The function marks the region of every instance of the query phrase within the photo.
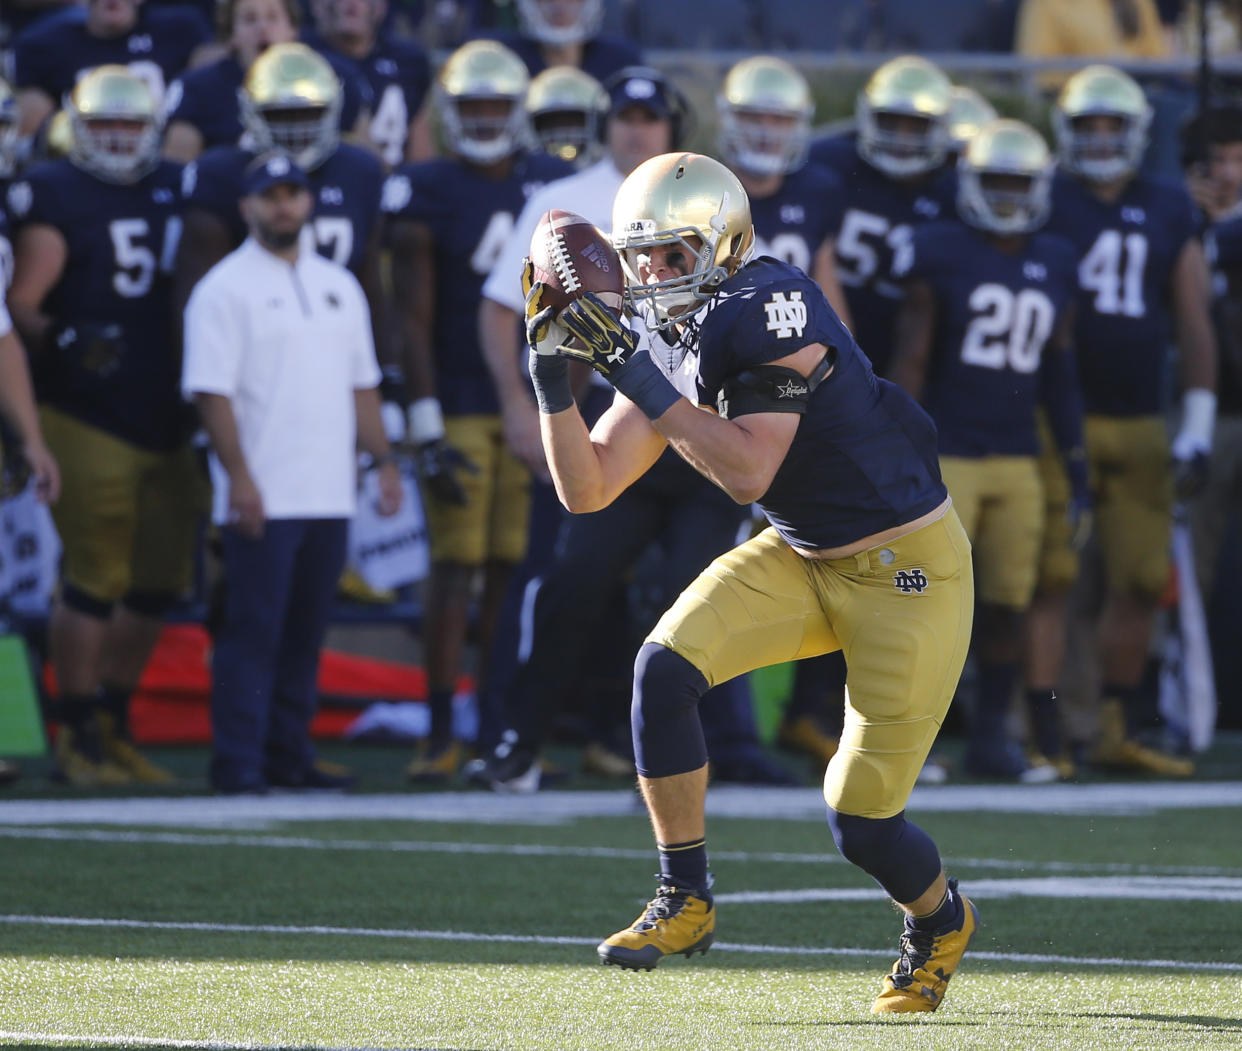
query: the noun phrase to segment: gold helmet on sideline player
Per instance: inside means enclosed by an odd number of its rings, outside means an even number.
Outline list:
[[[529,76],[525,63],[507,47],[493,40],[475,40],[465,44],[452,53],[440,73],[435,90],[436,106],[449,147],[463,158],[479,164],[492,164],[510,155],[526,142],[528,134],[525,100],[529,84]]]
[[[997,119],[985,125],[971,138],[958,162],[958,213],[971,226],[996,234],[1025,234],[1036,230],[1046,222],[1051,208],[1052,157],[1042,137],[1032,128],[1016,119]]]
[[[253,141],[251,146],[258,154],[277,149],[287,152],[304,171],[314,171],[335,151],[339,142],[339,123],[344,94],[339,79],[326,59],[302,43],[292,42],[272,45],[256,59],[247,74],[239,94],[242,122]]]
[[[1054,106],[1052,120],[1057,142],[1059,164],[1065,170],[1093,182],[1106,182],[1126,176],[1137,170],[1146,146],[1152,111],[1143,90],[1133,78],[1115,67],[1096,64],[1082,69],[1066,82]]]
[[[121,184],[137,182],[158,164],[162,124],[158,104],[147,81],[122,65],[109,64],[93,68],[80,79],[65,99],[73,139],[69,157],[75,165],[105,181]]]
[[[872,165],[894,178],[910,178],[930,172],[943,163],[949,147],[948,118],[953,87],[947,76],[934,64],[919,56],[905,55],[886,62],[875,71],[859,94],[856,105],[859,153]]]
[[[814,105],[807,80],[794,66],[779,57],[760,55],[745,59],[733,66],[726,75],[717,99],[720,126],[719,147],[724,161],[737,170],[761,176],[790,173],[806,162]]]
[[[592,76],[573,66],[555,66],[543,71],[531,80],[526,96],[526,109],[535,140],[544,152],[581,166],[595,159],[602,149],[601,123],[608,109],[609,99],[601,84]]]

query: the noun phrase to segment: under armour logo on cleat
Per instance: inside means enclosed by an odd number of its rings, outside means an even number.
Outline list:
[[[894,584],[896,588],[906,594],[913,592],[921,594],[929,585],[929,581],[921,569],[908,570],[899,570],[894,577]]]

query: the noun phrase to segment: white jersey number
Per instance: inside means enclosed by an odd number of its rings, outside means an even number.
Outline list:
[[[773,257],[809,273],[812,261],[810,251],[805,238],[800,234],[786,231],[779,233],[769,241],[756,236],[754,256],[767,255]]]
[[[893,257],[892,271],[899,275],[909,266],[908,257],[913,231],[909,224],[891,225],[887,217],[852,209],[845,216],[835,247],[838,264],[838,276],[843,285],[860,288],[874,280],[886,283],[890,275],[880,272],[881,252],[885,250]]]
[[[1080,262],[1078,271],[1079,283],[1082,288],[1095,293],[1094,308],[1100,314],[1138,318],[1145,316],[1144,287],[1144,273],[1148,252],[1147,237],[1141,233],[1133,232],[1123,235],[1118,230],[1104,230]]]
[[[1046,294],[1036,289],[1025,288],[1016,294],[1005,285],[986,283],[973,290],[968,305],[977,315],[969,324],[962,346],[962,359],[965,364],[997,370],[1010,368],[1019,373],[1033,373],[1039,368],[1042,350],[1051,333],[1054,321],[1054,308]]]
[[[485,276],[489,274],[501,254],[513,231],[515,223],[514,216],[508,212],[498,211],[492,215],[470,259],[470,264],[474,272]]]
[[[107,228],[112,242],[116,267],[112,282],[113,287],[117,294],[125,298],[141,298],[150,291],[157,272],[171,273],[181,232],[181,219],[171,216],[164,224],[163,239],[157,258],[155,246],[150,244],[151,234],[150,224],[143,218],[112,220]]]
[[[310,249],[340,265],[347,266],[353,251],[354,239],[354,230],[351,220],[342,216],[316,216],[303,229],[301,247]]]
[[[379,99],[369,127],[369,137],[378,146],[385,162],[391,169],[403,160],[410,118],[403,93],[398,84],[388,84]]]

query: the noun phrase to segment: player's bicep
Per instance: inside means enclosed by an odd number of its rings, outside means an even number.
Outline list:
[[[64,236],[53,226],[43,223],[32,223],[20,229],[14,244],[14,278],[8,293],[8,303],[19,329],[28,337],[29,315],[38,312],[46,296],[59,280],[66,264],[68,249]]]

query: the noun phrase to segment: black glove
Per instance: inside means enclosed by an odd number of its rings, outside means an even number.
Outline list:
[[[1175,493],[1178,500],[1188,500],[1198,495],[1205,487],[1209,478],[1210,453],[1196,450],[1188,458],[1174,458],[1174,479]]]
[[[117,370],[127,350],[122,326],[116,323],[102,322],[75,322],[55,325],[48,333],[46,345],[47,349],[64,361],[85,373],[102,378],[109,376]]]
[[[430,494],[443,503],[464,506],[468,503],[468,496],[457,475],[457,471],[465,471],[470,474],[478,474],[480,469],[473,461],[443,438],[438,438],[417,446],[414,455],[417,469]]]
[[[584,362],[610,379],[627,364],[636,350],[638,339],[635,333],[614,316],[595,294],[587,292],[575,300],[561,312],[558,321],[579,343],[566,342],[558,348],[561,353]]]

